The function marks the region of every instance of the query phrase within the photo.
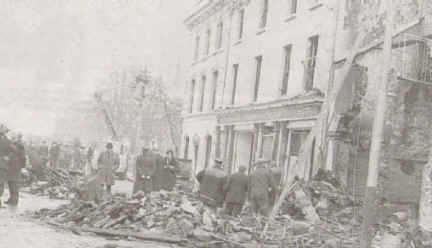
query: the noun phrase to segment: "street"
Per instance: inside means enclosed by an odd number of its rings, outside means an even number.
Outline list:
[[[89,234],[77,235],[69,231],[61,230],[40,222],[29,217],[30,213],[43,208],[53,208],[68,202],[61,200],[52,200],[45,196],[36,196],[23,192],[20,197],[20,205],[16,208],[9,207],[0,209],[0,248],[80,248],[113,247],[117,247],[121,248],[125,247],[132,248],[138,247],[143,248],[147,247],[158,248],[170,247],[171,246],[154,243],[138,241],[127,241],[107,240],[102,237],[94,236]],[[131,187],[131,183],[123,181],[116,183],[115,192],[126,192]],[[2,199],[7,199],[8,196],[7,192]]]

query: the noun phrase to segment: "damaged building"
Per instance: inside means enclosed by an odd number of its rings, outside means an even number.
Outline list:
[[[184,157],[192,160],[196,172],[203,168],[210,166],[215,158],[223,159],[227,172],[234,172],[239,165],[250,167],[258,159],[263,158],[276,161],[278,166],[288,168],[290,163],[295,163],[301,146],[315,122],[325,96],[331,63],[331,52],[334,46],[334,36],[335,20],[334,13],[320,1],[200,1],[195,10],[185,21],[191,32],[192,61],[187,79],[186,96],[187,107],[184,111],[183,142],[182,146]],[[305,176],[312,175],[313,168],[305,168]],[[317,159],[313,154],[310,159],[312,163]]]
[[[383,13],[380,1],[280,1],[252,0],[248,1],[200,1],[195,10],[185,21],[190,30],[191,63],[186,84],[182,150],[183,157],[192,160],[194,173],[212,165],[213,160],[217,158],[224,160],[226,172],[234,172],[240,164],[251,168],[255,161],[261,158],[272,160],[283,169],[285,177],[289,179],[296,175],[309,180],[320,168],[333,171],[346,189],[357,201],[362,198],[368,170],[369,152],[377,91],[382,73]],[[432,24],[430,3],[420,4],[416,1],[401,0],[396,3],[395,27],[392,51],[392,73],[388,91],[388,107],[384,135],[379,187],[387,200],[416,210],[421,196],[422,172],[429,153],[431,122],[430,110]],[[318,135],[304,147],[306,151],[302,163],[297,163],[303,147],[312,128],[318,128]],[[328,97],[342,84],[342,97],[332,99]],[[353,52],[355,40],[364,32],[359,49]],[[347,58],[355,52],[353,63],[347,65]],[[342,72],[346,65],[350,70],[345,77]],[[362,16],[366,12],[374,17]],[[324,105],[326,100],[335,102]],[[327,117],[319,118],[324,113]]]

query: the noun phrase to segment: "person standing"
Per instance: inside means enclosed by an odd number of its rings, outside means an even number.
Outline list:
[[[151,153],[150,148],[144,147],[141,154],[137,157],[136,164],[136,171],[135,180],[133,188],[133,194],[138,193],[136,192],[142,191],[146,193],[150,193],[154,190],[153,183],[153,178],[157,170],[158,163],[158,159],[156,155]]]
[[[1,198],[4,192],[4,185],[7,181],[8,173],[9,172],[10,160],[11,153],[13,152],[13,145],[6,135],[9,131],[9,130],[4,124],[0,125],[0,206],[1,208],[2,204]]]
[[[49,150],[46,140],[42,141],[42,145],[39,147],[39,151],[42,161],[42,165],[43,167],[47,166],[47,164],[49,160]]]
[[[251,196],[250,194],[251,199],[250,200],[251,206],[255,213],[260,214],[264,216],[268,216],[270,210],[271,202],[271,196],[277,189],[277,185],[270,170],[267,166],[269,163],[269,161],[261,160],[256,165],[256,170],[252,173],[250,181],[250,187]]]
[[[18,134],[15,139],[13,143],[14,147],[13,146],[13,151],[11,155],[10,166],[9,166],[7,182],[8,184],[10,194],[9,198],[5,203],[15,206],[18,205],[19,197],[19,184],[21,181],[21,170],[25,167],[26,163],[26,155],[24,146],[22,142],[22,138],[21,134]]]
[[[237,216],[241,213],[246,197],[248,190],[248,182],[249,184],[248,176],[245,174],[246,170],[246,166],[240,166],[238,172],[229,177],[224,187],[224,191],[226,195],[225,198],[225,210],[226,214],[233,216]]]
[[[101,177],[101,181],[103,185],[105,185],[107,193],[111,194],[111,189],[115,182],[114,179],[115,172],[117,169],[119,165],[119,155],[113,151],[113,144],[111,143],[107,143],[106,147],[106,151],[102,152],[99,156],[98,160],[99,176]]]
[[[216,159],[213,168],[205,169],[201,171],[197,174],[197,179],[200,184],[199,187],[199,197],[204,204],[214,211],[218,208],[222,207],[224,200],[224,189],[223,191],[226,176],[223,170],[222,161]]]

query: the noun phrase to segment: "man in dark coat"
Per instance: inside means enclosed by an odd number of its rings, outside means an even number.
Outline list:
[[[228,178],[224,188],[224,192],[226,193],[225,200],[225,210],[226,214],[233,216],[237,216],[241,213],[246,197],[248,190],[248,184],[249,182],[248,177],[245,173],[246,171],[246,167],[240,165],[239,171]]]
[[[250,200],[251,206],[255,213],[259,213],[264,216],[268,216],[270,210],[271,202],[271,197],[274,191],[275,193],[278,187],[271,171],[268,167],[269,161],[261,160],[256,165],[255,171],[251,174],[250,183],[251,198]]]
[[[25,150],[24,146],[22,142],[22,135],[18,134],[13,143],[14,149],[11,155],[10,166],[9,166],[7,182],[9,187],[10,197],[6,203],[12,205],[18,205],[19,195],[19,185],[21,181],[21,170],[25,167],[26,163],[26,157]]]
[[[136,164],[136,171],[135,180],[133,188],[133,194],[138,193],[136,192],[142,191],[146,193],[149,193],[153,191],[153,178],[157,170],[158,162],[159,158],[154,154],[148,148],[144,147],[141,154],[137,157]]]
[[[202,202],[213,210],[222,207],[225,197],[224,192],[224,188],[226,177],[225,173],[222,166],[222,161],[216,160],[213,168],[205,169],[197,174],[197,179],[200,184],[199,187],[199,196]]]
[[[13,153],[13,145],[6,135],[8,133],[9,129],[4,125],[0,125],[0,207],[1,205],[1,198],[4,192],[4,185],[7,181],[8,174],[12,151]]]
[[[106,186],[106,189],[107,193],[111,194],[111,190],[112,184],[113,186],[115,182],[114,180],[115,172],[118,168],[120,163],[120,159],[118,154],[113,151],[113,144],[111,143],[107,143],[106,147],[106,151],[103,152],[99,155],[98,160],[98,175],[100,176],[101,182],[102,184]]]

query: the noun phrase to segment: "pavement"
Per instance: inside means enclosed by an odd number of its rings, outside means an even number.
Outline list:
[[[87,234],[77,235],[69,231],[56,228],[28,217],[30,212],[33,212],[42,208],[55,208],[60,205],[67,203],[67,201],[50,199],[44,196],[37,196],[26,193],[21,193],[19,206],[15,207],[0,208],[0,248],[100,248],[105,247],[128,248],[160,248],[173,247],[168,245],[150,242],[108,240],[102,237]],[[127,193],[132,190],[132,183],[125,181],[118,181],[112,190],[115,192],[122,192]],[[3,197],[3,201],[8,198],[7,192]]]

